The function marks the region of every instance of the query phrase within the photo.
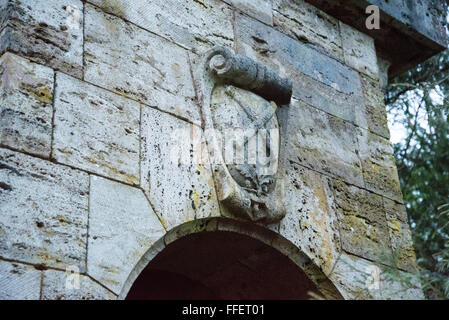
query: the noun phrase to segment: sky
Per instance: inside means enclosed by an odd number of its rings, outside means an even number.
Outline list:
[[[388,112],[388,123],[390,131],[390,141],[394,144],[399,143],[405,141],[407,136],[407,132],[405,126],[400,122],[405,120],[404,114],[399,110],[394,109]],[[407,93],[406,98],[410,100],[416,102],[412,104],[415,112],[418,108],[419,103],[422,97],[422,93],[413,91]],[[429,93],[430,97],[434,102],[436,104],[444,104],[443,96],[438,87]],[[420,110],[418,117],[419,124],[424,128],[428,128],[426,117],[426,114],[424,110]]]

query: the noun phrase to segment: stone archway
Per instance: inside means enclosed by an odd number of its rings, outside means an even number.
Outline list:
[[[186,223],[173,229],[151,247],[136,265],[126,281],[118,299],[307,299],[312,297],[309,293],[329,299],[342,299],[341,295],[335,287],[309,258],[290,242],[271,230],[251,223],[224,218],[207,218]]]

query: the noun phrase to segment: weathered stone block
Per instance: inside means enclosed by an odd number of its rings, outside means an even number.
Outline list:
[[[235,27],[236,39],[236,48],[238,53],[259,61],[271,67],[284,77],[290,77],[293,81],[293,95],[307,102],[320,109],[349,121],[355,122],[355,107],[363,102],[361,90],[361,84],[358,73],[340,62],[315,50],[309,46],[263,24],[236,13]]]
[[[0,261],[0,300],[38,300],[40,297],[40,293],[41,271],[37,270],[31,266],[22,264],[3,261]]]
[[[359,31],[352,27],[340,22],[340,31],[342,40],[345,62],[350,66],[374,79],[379,79],[379,72],[377,62],[377,58],[374,39],[366,34]]]
[[[109,12],[124,18],[141,27],[164,37],[189,49],[197,50],[198,47],[202,51],[215,45],[220,45],[232,47],[233,41],[232,16],[232,11],[227,4],[219,0],[177,1],[179,0],[155,0],[151,1],[141,0],[130,2],[127,0],[88,0]]]
[[[379,84],[382,91],[385,92],[389,82],[389,71],[391,66],[391,62],[378,56],[377,55],[377,60],[379,72]]]
[[[47,270],[43,272],[42,291],[42,299],[45,300],[115,300],[117,296],[85,275],[78,275],[67,272],[52,270]]]
[[[240,10],[251,17],[256,19],[269,25],[272,25],[273,23],[272,0],[250,0],[252,1],[244,0],[222,0],[228,3],[234,7]]]
[[[300,42],[289,37],[284,34],[257,21],[248,18],[240,14],[236,14],[235,22],[236,42],[236,46],[238,53],[246,55],[256,60],[263,62],[272,67],[283,76],[290,76],[294,77],[296,73],[303,73],[341,92],[348,94],[352,94],[361,88],[360,81],[357,76],[357,73],[338,61],[327,56]]]
[[[358,129],[359,133],[358,137],[360,152],[360,157],[362,165],[364,181],[367,189],[375,192],[398,202],[402,203],[403,201],[399,180],[392,147],[390,141],[368,131],[363,129]]]
[[[397,267],[407,271],[411,271],[412,272],[417,270],[416,257],[414,250],[412,237],[406,211],[405,206],[389,199],[384,198],[384,204],[392,247],[393,253]]]
[[[88,274],[118,295],[134,266],[155,241],[163,237],[165,231],[142,191],[132,187],[95,176],[91,176],[90,187],[91,196],[90,201],[88,253],[88,263],[87,270]]]
[[[374,133],[379,135],[389,140],[390,136],[388,125],[386,108],[382,90],[378,81],[375,81],[365,76],[361,76],[364,98],[364,102],[362,105],[356,106],[356,123],[362,127],[367,129]]]
[[[292,100],[290,106],[287,130],[288,141],[287,154],[288,159],[312,169],[338,177],[352,184],[363,186],[363,180],[361,167],[359,159],[356,153],[357,147],[357,139],[355,126],[343,120],[309,106],[302,101]]]
[[[379,262],[384,262],[385,255],[390,255],[391,251],[386,216],[383,205],[382,197],[362,189],[347,184],[339,180],[333,179],[330,187],[334,193],[332,209],[337,215],[340,228],[340,233],[342,248],[346,251],[365,258]]]
[[[11,51],[23,55],[36,62],[70,74],[78,78],[82,78],[83,54],[83,3],[79,0],[40,0],[26,1],[11,0],[2,2],[5,8],[0,13],[1,30],[0,35],[0,52]]]
[[[172,230],[164,236],[164,243],[166,246],[186,236],[200,232],[213,232],[217,231],[218,227],[218,221],[215,219],[197,219],[191,222],[183,224],[179,226]]]
[[[165,249],[164,239],[160,239],[154,243],[150,249],[145,253],[134,267],[130,273],[127,279],[123,285],[120,293],[117,298],[117,299],[121,300],[125,299],[133,284],[140,274],[153,259],[161,252]]]
[[[197,158],[197,152],[202,149],[201,128],[154,109],[143,107],[142,112],[141,185],[146,193],[167,230],[185,222],[198,218],[202,218],[219,215],[219,211],[212,174],[208,163],[207,152],[204,151],[205,159]]]
[[[337,217],[333,211],[329,211],[329,207],[328,199],[330,199],[329,190],[327,186],[326,178],[315,172],[302,167],[292,162],[285,170],[288,181],[286,183],[286,208],[287,214],[280,224],[280,234],[302,249],[326,274],[330,273],[341,251]]]
[[[139,157],[140,107],[139,103],[122,97],[94,86],[85,83],[58,72],[56,80],[57,84],[55,96],[54,139],[53,157],[59,162],[132,184],[139,184]]]
[[[0,17],[0,30],[2,30],[4,29],[9,18],[11,16],[14,9],[14,7],[10,5],[9,1],[4,1],[0,2],[0,8],[1,12]]]
[[[200,115],[198,107],[194,101],[195,94],[187,51],[163,39],[109,14],[105,14],[93,6],[86,5],[85,50],[86,63],[85,80],[97,85],[165,111],[169,112],[193,122],[200,123]]]
[[[370,262],[361,258],[346,254],[347,253],[342,253],[333,271],[329,276],[330,279],[339,290],[340,292],[346,300],[364,300],[375,299],[375,294],[379,291],[372,289],[370,291],[367,285],[373,283],[369,277],[373,275],[371,274],[377,275],[377,266]]]
[[[5,53],[0,58],[0,144],[15,149],[44,157],[49,157],[51,149],[52,119],[53,109],[52,105],[54,81],[54,74],[52,69],[33,63],[28,60],[10,53]]]
[[[363,98],[361,92],[356,92],[352,95],[345,94],[330,87],[303,74],[298,74],[295,79],[294,94],[295,97],[304,101],[320,110],[350,122],[357,124],[361,121],[357,110],[363,106]]]
[[[88,211],[88,174],[22,154],[0,149],[0,255],[5,258],[52,267],[64,268],[69,265],[73,265],[84,271],[86,255],[86,244]]]
[[[343,51],[339,28],[339,24],[338,20],[334,18],[302,0],[273,0],[273,20],[275,28],[300,41],[306,44],[310,44],[318,48],[322,48],[326,53],[344,62]]]
[[[350,300],[362,299],[389,300],[397,299],[398,300],[420,300],[425,298],[420,288],[418,279],[412,281],[412,285],[398,281],[392,281],[387,272],[375,264],[359,257],[342,253],[330,277],[345,299]],[[405,274],[401,271],[401,275]]]

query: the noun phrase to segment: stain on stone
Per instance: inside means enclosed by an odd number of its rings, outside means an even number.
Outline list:
[[[51,89],[48,85],[36,84],[37,85],[22,82],[21,84],[20,82],[20,89],[22,90],[33,97],[40,102],[44,103],[45,104],[49,104],[52,102],[53,96],[52,87]]]
[[[33,266],[36,270],[45,271],[43,270],[48,270],[48,269],[45,265],[41,264],[36,264],[38,265],[33,265]]]
[[[62,216],[58,215],[57,218],[59,222],[63,225],[67,225],[68,223]]]
[[[7,191],[11,191],[13,190],[11,186],[3,182],[0,182],[0,188]]]
[[[111,13],[120,17],[126,18],[126,9],[124,5],[123,6],[123,1],[117,0],[102,0],[101,3],[101,7],[106,8]]]
[[[18,176],[22,176],[22,173],[21,173],[16,169],[11,166],[7,165],[3,163],[0,163],[0,170],[7,170],[11,172],[12,173],[13,173]],[[3,160],[2,158],[1,160]]]
[[[307,37],[300,35],[295,35],[297,40],[305,44],[306,44],[310,43],[309,39]]]

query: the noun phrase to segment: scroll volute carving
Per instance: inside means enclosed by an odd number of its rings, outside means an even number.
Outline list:
[[[266,224],[274,223],[285,217],[284,196],[284,156],[286,120],[292,92],[292,84],[290,79],[281,78],[271,69],[247,57],[236,55],[226,48],[216,47],[204,55],[195,74],[203,116],[203,127],[219,200],[223,214]]]

